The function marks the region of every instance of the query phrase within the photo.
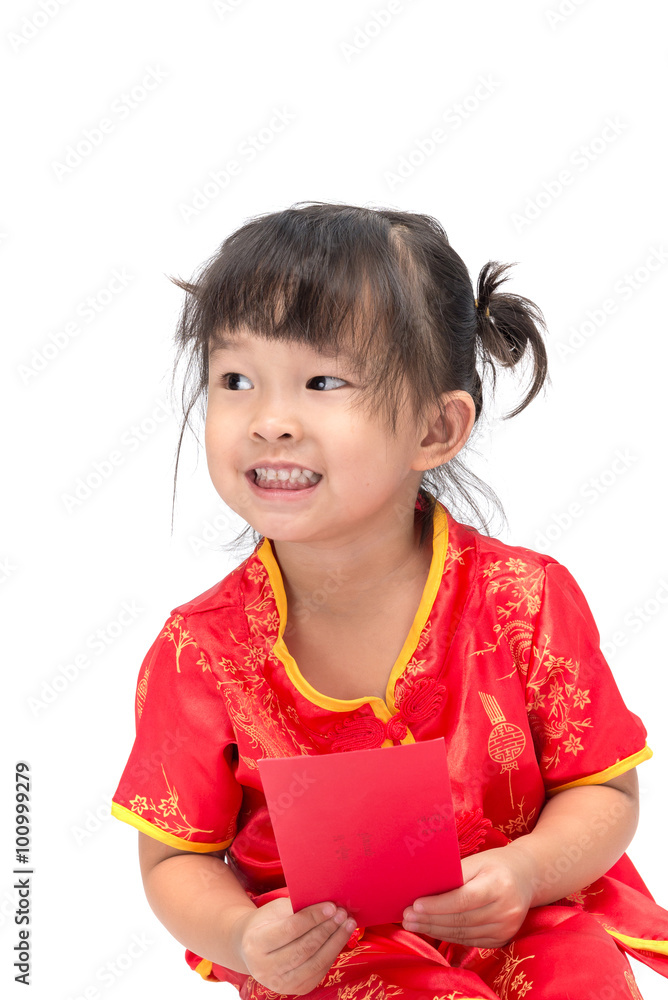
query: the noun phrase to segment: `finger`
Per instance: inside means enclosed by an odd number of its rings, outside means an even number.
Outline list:
[[[463,927],[442,927],[424,928],[412,933],[420,933],[446,942],[470,947],[495,948],[504,946],[510,938],[505,930],[497,923],[490,922],[479,926]]]
[[[314,928],[294,943],[292,949],[288,946],[281,950],[286,953],[285,958],[290,961],[295,978],[301,981],[310,981],[316,986],[330,969],[335,959],[345,945],[356,926],[354,918],[348,918],[341,924],[337,924],[331,934],[323,940],[322,935],[328,925],[329,921]]]
[[[496,894],[493,882],[487,874],[481,874],[462,886],[445,893],[432,896],[417,897],[414,901],[412,907],[407,907],[404,912],[412,913],[417,916],[421,914],[458,914],[469,911],[474,911],[494,902]]]
[[[334,904],[313,904],[293,913],[282,916],[271,923],[265,930],[265,941],[267,952],[272,952],[291,945],[295,940],[301,939],[310,934],[311,938],[306,945],[313,951],[323,943],[344,924],[348,913],[341,907],[336,907],[332,915],[328,917],[324,911],[332,908]]]
[[[402,922],[404,927],[411,930],[420,929],[427,926],[435,927],[472,927],[488,923],[493,923],[498,917],[498,901],[492,901],[476,909],[442,913],[417,913],[409,909]]]

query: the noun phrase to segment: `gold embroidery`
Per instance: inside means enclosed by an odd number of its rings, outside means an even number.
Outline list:
[[[559,766],[561,747],[567,753],[572,753],[575,757],[583,750],[582,737],[584,730],[594,727],[590,717],[572,718],[573,711],[591,703],[590,689],[583,690],[577,685],[580,663],[569,658],[554,655],[550,650],[551,637],[545,633],[542,650],[535,646],[534,652],[535,666],[532,677],[527,683],[527,708],[529,719],[540,753],[540,764],[546,770]],[[546,723],[534,710],[545,705],[546,699],[550,706]],[[550,747],[542,746],[543,742],[555,745]],[[568,732],[571,728],[577,732]]]
[[[599,894],[603,892],[603,888],[592,892],[586,892],[589,886],[585,886],[581,890],[577,890],[562,898],[573,902],[578,905],[583,906],[587,897]]]
[[[517,671],[522,677],[526,677],[534,632],[532,619],[540,608],[540,596],[545,571],[539,566],[527,572],[527,564],[520,559],[510,558],[505,562],[506,570],[500,570],[503,560],[491,561],[481,574],[488,579],[487,592],[493,595],[498,593],[508,597],[505,604],[496,604],[498,622],[492,627],[497,641],[487,641],[483,649],[476,650],[470,655],[480,655],[496,651],[502,641],[507,642],[514,664],[514,670],[496,679],[503,680],[512,676]],[[521,616],[525,605],[525,618]]]
[[[502,832],[512,839],[512,834],[517,833],[526,832],[530,832],[534,828],[530,824],[536,812],[535,806],[525,818],[524,813],[524,808],[525,798],[523,796],[518,805],[518,813],[505,824],[500,824],[497,828]]]
[[[626,982],[633,1000],[643,1000],[632,972],[625,969],[624,974]]]
[[[492,695],[479,691],[478,692],[493,728],[488,739],[488,752],[493,761],[502,764],[501,773],[508,770],[509,778],[509,790],[511,805],[514,809],[511,779],[511,770],[518,770],[518,764],[516,758],[520,756],[524,750],[526,743],[526,737],[523,731],[516,725],[505,720],[505,716],[496,698]]]
[[[182,649],[190,645],[194,645],[195,641],[190,635],[189,630],[183,628],[184,616],[177,614],[166,626],[160,637],[167,637],[174,643],[176,654],[176,666],[177,672],[180,672],[180,666],[179,662]]]
[[[164,765],[161,766],[169,794],[168,798],[161,799],[159,807],[155,803],[153,798],[137,795],[129,802],[131,811],[140,816],[147,810],[154,814],[153,823],[160,829],[173,835],[186,839],[191,839],[194,833],[214,833],[213,829],[202,829],[192,826],[178,804],[179,797],[176,787],[170,785],[165,772]],[[177,816],[177,812],[183,822],[167,822],[167,816]]]
[[[206,654],[200,649],[200,658],[196,661],[196,665],[201,666],[203,672],[209,670],[207,671],[211,672],[211,668],[210,663]]]
[[[465,552],[474,550],[474,546],[470,545],[465,548],[458,549],[449,544],[444,567],[447,568],[450,562],[457,562],[464,567],[465,563],[462,557]]]
[[[146,696],[148,685],[148,680],[151,665],[149,664],[138,684],[136,698],[136,708],[139,719],[141,717]]]
[[[257,572],[253,578],[257,581],[262,581],[261,589],[255,597],[246,599],[245,610],[248,619],[251,638],[254,643],[266,652],[271,652],[276,641],[280,624],[280,620],[274,597],[268,582],[264,565],[258,561]]]
[[[355,984],[351,984],[341,987],[337,992],[338,1000],[351,1000],[356,997],[356,1000],[385,1000],[390,997],[400,995],[404,992],[402,988],[393,984],[384,983],[383,981],[377,974],[373,973],[365,981]],[[360,990],[364,990],[365,988],[366,992],[360,994]]]
[[[512,942],[508,947],[500,950],[507,955],[504,964],[492,985],[500,995],[501,1000],[510,1000],[509,989],[516,990],[515,997],[520,998],[533,988],[533,981],[526,978],[526,973],[522,970],[514,976],[515,971],[520,964],[531,958],[535,958],[534,954],[520,959],[514,954],[515,942]]]

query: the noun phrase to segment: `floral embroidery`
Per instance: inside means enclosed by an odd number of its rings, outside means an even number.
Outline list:
[[[178,793],[175,787],[170,786],[163,765],[162,771],[169,793],[169,797],[161,800],[160,805],[156,806],[153,798],[136,795],[130,802],[131,811],[141,816],[147,810],[154,814],[153,824],[161,830],[184,839],[191,839],[194,833],[214,833],[213,829],[203,829],[197,828],[190,824],[185,815],[181,810],[178,804]],[[176,816],[180,817],[181,822],[167,822],[167,816]]]
[[[492,628],[497,637],[495,642],[487,641],[484,648],[473,651],[472,655],[481,655],[496,651],[503,640],[507,643],[513,659],[514,670],[498,679],[503,680],[517,672],[526,677],[534,630],[532,618],[540,608],[540,597],[545,571],[540,567],[529,570],[525,561],[512,557],[505,561],[506,571],[500,569],[504,560],[491,560],[482,572],[482,576],[487,579],[487,593],[494,595],[499,594],[507,598],[504,604],[496,604],[497,622]],[[527,617],[521,617],[523,607]]]
[[[248,578],[254,583],[260,582],[263,578],[265,573],[265,569],[262,563],[257,559],[253,559],[251,558],[247,567]]]
[[[518,990],[515,994],[516,997],[522,997],[533,988],[533,981],[526,978],[526,973],[522,970],[514,976],[517,966],[528,960],[535,957],[535,955],[527,956],[520,958],[515,955],[515,941],[500,951],[506,956],[503,966],[494,981],[493,986],[499,994],[501,1000],[511,1000],[509,989]]]
[[[196,661],[196,665],[201,666],[202,671],[211,671],[211,667],[207,655],[200,649],[200,658]]]
[[[445,567],[446,569],[450,562],[456,562],[463,566],[465,565],[463,557],[464,553],[473,550],[474,546],[470,545],[463,548],[458,548],[451,544],[451,539],[449,539],[448,550],[446,554]]]
[[[160,637],[167,637],[174,643],[176,652],[176,666],[177,672],[180,672],[180,656],[182,649],[190,645],[194,645],[195,641],[190,635],[189,631],[183,627],[181,623],[184,622],[184,617],[180,614],[176,614],[174,618],[169,621]]]
[[[574,702],[579,709],[584,708],[584,705],[590,703],[591,699],[588,697],[589,693],[589,689],[582,691],[579,687],[573,698]]]
[[[540,765],[546,770],[559,766],[561,747],[575,756],[583,749],[582,736],[585,730],[592,728],[591,716],[575,718],[573,712],[592,702],[587,688],[584,692],[577,684],[580,663],[571,657],[557,656],[550,651],[551,637],[545,633],[542,649],[534,647],[535,665],[532,676],[527,682],[527,710],[537,752],[540,756]],[[545,697],[549,704],[549,711],[539,716],[536,709],[545,705]]]
[[[372,973],[365,981],[355,984],[349,984],[338,990],[338,1000],[383,1000],[387,998],[403,994],[404,990],[399,986],[384,982],[376,973]],[[364,994],[359,992],[365,990]]]
[[[535,807],[524,817],[524,811],[525,797],[523,796],[518,804],[518,813],[505,824],[499,824],[497,828],[502,832],[512,839],[513,834],[525,832],[531,832],[533,825],[531,822],[537,812]]]

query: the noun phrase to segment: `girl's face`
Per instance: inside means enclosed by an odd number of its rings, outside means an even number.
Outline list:
[[[369,416],[362,407],[352,407],[361,383],[342,354],[337,360],[323,356],[305,345],[267,340],[244,330],[235,332],[228,346],[211,349],[205,439],[208,468],[216,490],[225,503],[264,536],[281,541],[351,540],[362,532],[383,529],[383,519],[405,518],[412,511],[423,469],[431,467],[420,450],[420,441],[428,429],[415,427],[408,407],[402,408],[394,437],[379,418]],[[297,490],[276,488],[276,479],[257,486],[255,468],[281,469],[289,471],[295,468],[319,474],[316,483]]]

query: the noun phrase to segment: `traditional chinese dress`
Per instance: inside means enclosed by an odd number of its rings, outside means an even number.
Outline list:
[[[336,699],[319,693],[303,676],[283,641],[288,603],[272,540],[264,537],[242,563],[202,595],[173,609],[140,667],[135,700],[136,738],[112,801],[112,815],[164,843],[196,853],[227,848],[227,861],[256,906],[288,893],[259,775],[257,759],[390,746],[445,737],[461,857],[504,844],[533,830],[547,797],[573,786],[603,782],[652,757],[642,720],[627,708],[600,649],[600,637],[586,599],[570,572],[553,557],[493,539],[456,520],[440,501],[435,501],[430,570],[415,618],[389,678],[385,698]],[[626,853],[603,877],[553,904],[531,908],[515,938],[501,949],[467,947],[403,929],[399,922],[357,928],[310,997],[365,1000],[397,996],[409,1000],[502,1000],[583,997],[585,985],[611,986],[610,997],[640,998],[626,952],[668,978],[668,912],[656,903]],[[186,962],[207,980],[233,982],[244,1000],[278,996],[257,981],[186,950]],[[418,495],[416,517],[427,502]]]

